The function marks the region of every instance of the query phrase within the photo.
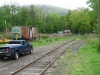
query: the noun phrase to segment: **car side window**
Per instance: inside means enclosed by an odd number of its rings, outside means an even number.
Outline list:
[[[26,45],[28,44],[24,41],[22,41],[22,45]]]

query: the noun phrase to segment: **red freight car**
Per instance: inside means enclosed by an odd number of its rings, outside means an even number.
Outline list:
[[[27,26],[13,26],[11,29],[11,35],[13,39],[18,39],[31,40],[35,40],[38,36],[38,28],[37,27]]]

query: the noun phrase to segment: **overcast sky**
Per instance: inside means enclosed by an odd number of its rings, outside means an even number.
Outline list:
[[[20,5],[24,5],[37,4],[42,4],[55,6],[64,8],[71,9],[72,10],[77,8],[78,7],[87,7],[87,3],[86,5],[87,0],[0,0],[0,6],[6,4],[16,3],[16,4]]]

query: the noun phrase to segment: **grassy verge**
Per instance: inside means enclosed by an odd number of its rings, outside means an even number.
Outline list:
[[[4,46],[6,44],[0,44],[0,46]]]
[[[86,43],[86,44],[77,54],[73,54],[71,49],[69,49],[64,59],[62,60],[59,59],[58,62],[59,64],[57,65],[59,66],[57,71],[56,69],[56,74],[54,75],[100,75],[100,54],[97,50],[98,46],[98,38],[96,37],[92,37],[94,38],[89,38]]]
[[[75,38],[80,38],[81,40],[82,36],[65,36],[63,37],[57,37],[51,38],[41,39],[36,41],[32,43],[34,47],[46,45],[49,45],[55,42],[63,40],[67,41]]]
[[[31,44],[35,47],[46,45],[49,45],[58,41],[62,41],[60,40],[67,41],[73,39],[78,38],[82,39],[82,36],[62,36],[64,37],[59,37],[47,38],[43,39],[45,38],[38,39],[34,42],[31,42]],[[0,43],[0,46],[2,46],[6,44],[7,43],[3,44]]]

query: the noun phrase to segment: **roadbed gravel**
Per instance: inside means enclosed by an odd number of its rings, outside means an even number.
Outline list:
[[[24,55],[20,57],[20,58],[16,60],[8,59],[0,60],[0,75],[10,75],[14,72],[21,68],[22,67],[35,60],[39,57],[45,54],[53,49],[54,49],[63,44],[67,42],[66,40],[61,40],[63,41],[58,41],[52,44],[38,47],[34,48],[33,54]]]
[[[66,49],[66,53],[62,55],[51,67],[51,68],[48,69],[48,71],[44,75],[65,75],[66,74],[67,75],[68,67],[66,68],[65,65],[67,65],[70,64],[69,60],[66,59],[67,56],[69,55],[67,54],[68,53]],[[77,42],[74,43],[70,48],[71,49],[71,53],[74,55],[74,54],[77,54],[78,52],[85,45],[85,42],[86,42],[86,38],[85,39],[78,40]],[[65,62],[62,64],[62,63],[64,60],[67,60],[67,62]],[[70,75],[69,73],[68,75]],[[66,73],[64,74],[64,73]],[[61,63],[60,63],[61,62]],[[69,63],[68,62],[69,62]],[[62,65],[61,65],[62,64]]]

